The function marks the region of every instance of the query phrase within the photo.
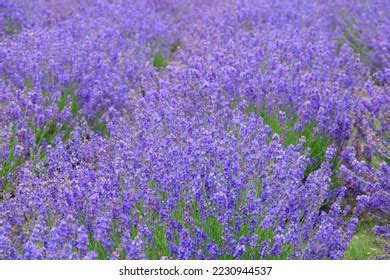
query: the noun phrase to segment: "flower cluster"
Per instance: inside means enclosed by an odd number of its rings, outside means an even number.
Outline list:
[[[363,5],[345,0],[329,3],[239,0],[224,1],[86,0],[61,2],[56,0],[12,1],[5,0],[0,6],[0,259],[342,259],[354,234],[359,219],[368,213],[376,218],[375,232],[385,237],[389,235],[390,194],[389,141],[390,40],[384,34],[390,33],[390,7],[386,1],[375,0]]]

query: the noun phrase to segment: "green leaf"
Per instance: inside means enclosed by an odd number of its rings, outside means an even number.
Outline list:
[[[159,255],[162,256],[167,256],[167,257],[171,255],[171,253],[169,249],[168,242],[166,238],[166,231],[164,226],[162,225],[157,225],[156,228],[154,236],[154,243],[156,246],[159,252]]]
[[[207,235],[216,242],[217,245],[221,248],[223,244],[222,236],[223,232],[223,227],[218,221],[218,220],[213,217],[209,217],[205,222],[204,227],[204,229]]]
[[[168,64],[168,61],[164,58],[163,54],[159,51],[158,53],[154,55],[153,62],[154,67],[159,71],[165,69]]]
[[[76,116],[79,110],[79,106],[77,98],[78,97],[74,94],[73,93],[71,107],[71,111],[74,118]]]
[[[59,102],[57,104],[60,112],[62,112],[66,105],[68,97],[68,94],[67,93],[63,93],[60,98]]]

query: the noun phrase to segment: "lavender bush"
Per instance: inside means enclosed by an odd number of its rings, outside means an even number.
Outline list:
[[[390,94],[390,6],[388,1],[282,1],[231,0],[227,1],[103,0],[73,0],[65,2],[54,0],[0,0],[0,259],[342,259],[351,248],[360,225],[370,219],[370,238],[378,238],[382,244],[380,257],[388,257],[390,232],[390,167],[389,142]]]

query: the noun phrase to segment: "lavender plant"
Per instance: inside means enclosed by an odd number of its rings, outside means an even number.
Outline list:
[[[316,3],[312,1],[290,2],[241,0],[221,1],[121,1],[71,1],[66,5],[56,0],[14,1],[3,0],[0,6],[0,259],[341,259],[350,255],[353,237],[366,219],[374,221],[370,231],[375,233],[384,245],[381,257],[388,257],[390,195],[389,190],[389,45],[385,36],[389,30],[390,7],[386,1],[377,0],[363,3],[344,0]]]

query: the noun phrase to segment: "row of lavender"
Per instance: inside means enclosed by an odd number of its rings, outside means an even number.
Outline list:
[[[312,1],[137,1],[92,1],[0,1],[0,134],[0,259],[121,259],[158,258],[191,259],[241,258],[246,259],[339,259],[343,257],[360,218],[371,215],[376,223],[375,232],[389,238],[390,192],[389,142],[390,38],[389,1],[344,1],[316,3]]]

